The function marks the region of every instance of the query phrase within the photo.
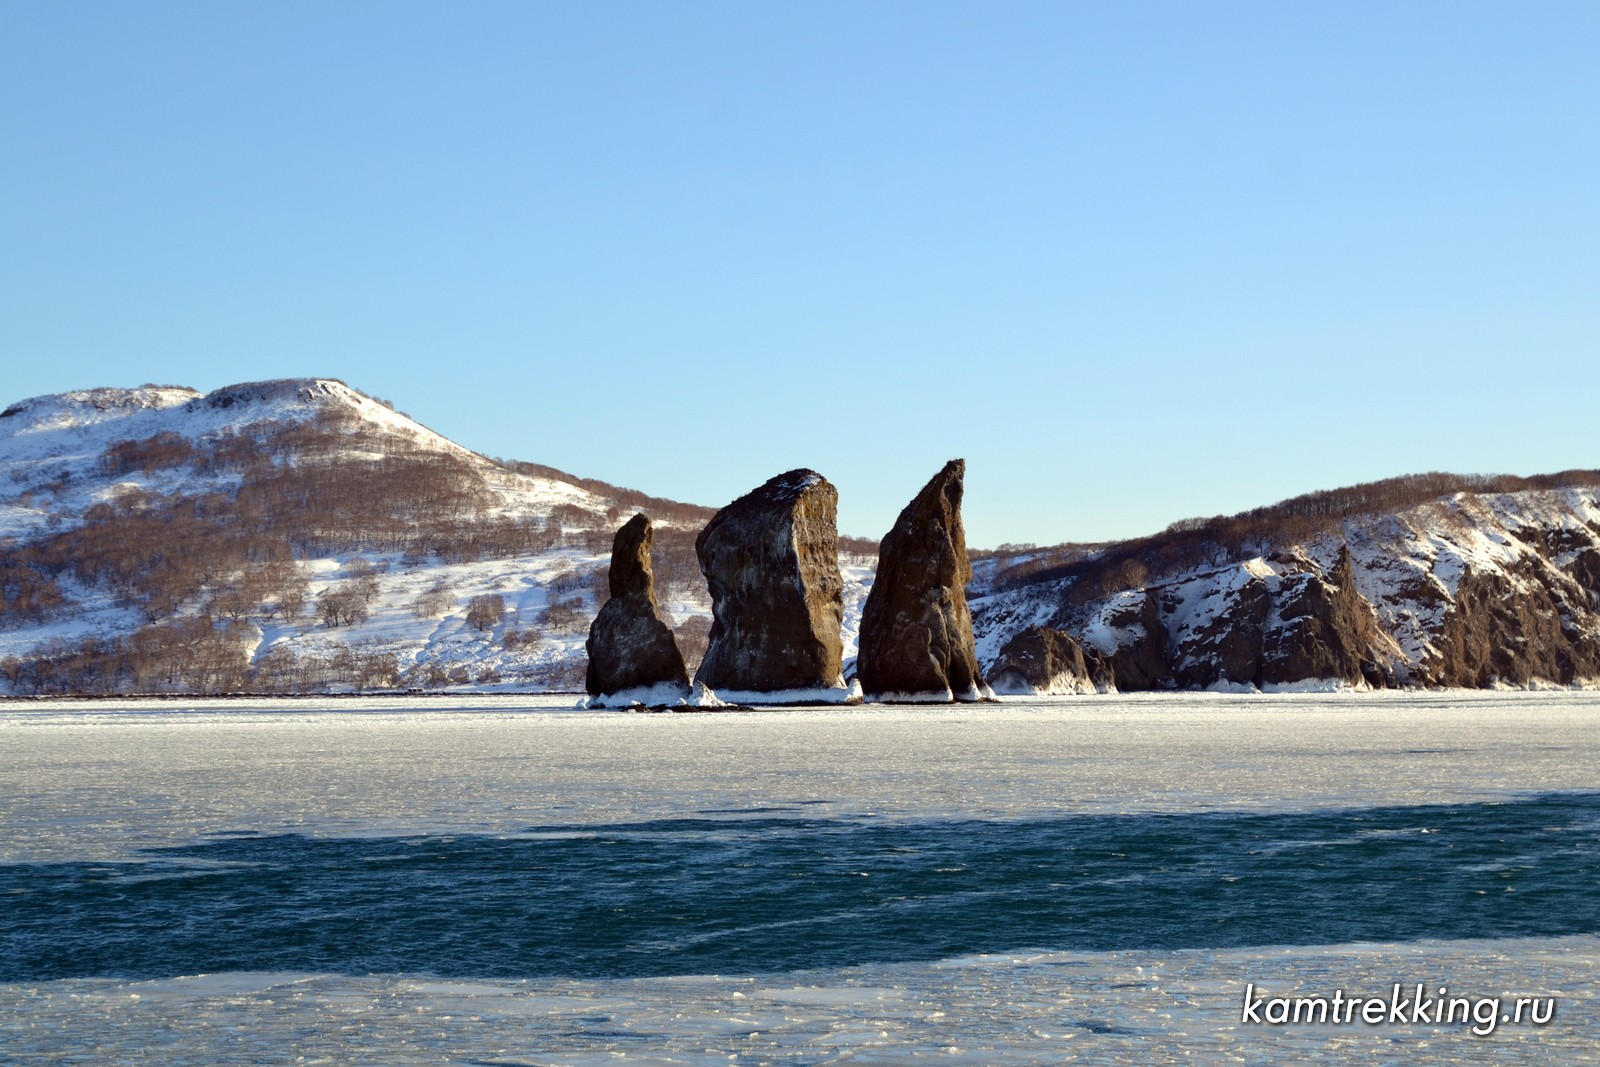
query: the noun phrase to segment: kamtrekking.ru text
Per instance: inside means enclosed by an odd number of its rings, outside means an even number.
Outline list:
[[[1441,986],[1430,996],[1422,982],[1412,986],[1396,982],[1389,997],[1346,996],[1341,989],[1328,996],[1273,997],[1250,983],[1245,991],[1240,1023],[1269,1025],[1318,1024],[1344,1025],[1359,1022],[1369,1025],[1472,1024],[1471,1032],[1478,1036],[1490,1036],[1501,1023],[1547,1025],[1555,1015],[1555,997],[1449,997],[1447,987]]]

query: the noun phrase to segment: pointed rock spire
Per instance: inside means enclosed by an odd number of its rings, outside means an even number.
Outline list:
[[[614,540],[609,576],[610,597],[591,626],[586,646],[589,660],[586,687],[591,696],[590,706],[666,705],[681,702],[690,692],[685,666],[673,634],[658,616],[650,558],[653,530],[650,518],[638,513],[618,530]]]
[[[904,509],[880,546],[878,570],[862,616],[857,672],[867,699],[946,700],[976,701],[993,695],[984,684],[977,659],[965,588],[972,575],[961,516],[965,460],[951,460]]]

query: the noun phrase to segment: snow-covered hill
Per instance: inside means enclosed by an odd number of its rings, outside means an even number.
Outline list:
[[[691,541],[712,510],[653,498],[529,464],[503,464],[473,452],[337,380],[307,379],[242,384],[203,395],[188,388],[94,389],[24,400],[0,413],[0,548],[0,675],[0,691],[336,690],[392,687],[523,689],[582,688],[583,640],[603,593],[612,533],[636,509],[657,520],[659,596],[692,653],[709,626],[709,607]],[[848,590],[857,606],[872,570],[858,561],[847,568]]]
[[[226,440],[277,433],[292,425],[328,419],[346,439],[346,459],[355,464],[401,449],[459,459],[489,480],[502,514],[543,514],[561,503],[602,514],[610,502],[573,483],[512,473],[337,380],[293,379],[234,385],[204,395],[191,388],[149,385],[134,389],[99,388],[38,397],[16,403],[0,414],[0,467],[6,468],[14,495],[0,502],[0,536],[27,536],[50,525],[79,520],[94,503],[112,501],[127,491],[202,493],[237,485],[238,478],[181,464],[122,473],[101,463],[114,444],[149,440],[163,434],[177,435],[199,454]]]
[[[1007,590],[988,589],[972,603],[982,659],[1002,689],[1076,691],[1114,688],[1311,689],[1391,685],[1486,686],[1574,685],[1600,682],[1600,483],[1592,472],[1573,472],[1544,482],[1565,483],[1513,491],[1456,491],[1390,511],[1368,510],[1327,523],[1309,536],[1286,536],[1264,521],[1265,533],[1227,547],[1198,533],[1151,540],[1136,551],[1123,546]],[[1071,639],[1066,645],[1038,632],[1040,627]]]

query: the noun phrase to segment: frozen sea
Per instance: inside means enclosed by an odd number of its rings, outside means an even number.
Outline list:
[[[0,704],[0,1063],[611,1064],[1600,1063],[1600,693],[1447,693],[1246,696],[1200,694],[1007,700],[995,706],[800,709],[678,714],[572,711],[570,697],[77,702]],[[1549,1022],[1501,1021],[1483,1035],[1461,1021],[1269,1024],[1240,1021],[1247,984],[1274,997],[1390,997],[1395,983],[1473,1000],[1554,999]]]

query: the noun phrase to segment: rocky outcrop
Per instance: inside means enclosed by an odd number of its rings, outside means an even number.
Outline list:
[[[587,642],[588,664],[586,688],[593,698],[590,705],[628,704],[667,705],[688,697],[690,688],[684,661],[672,632],[659,617],[650,559],[653,531],[651,520],[639,513],[619,529],[614,539],[609,576],[609,599],[591,625]]]
[[[1373,606],[1361,593],[1348,551],[1340,551],[1335,564],[1326,572],[1302,552],[1196,571],[1174,580],[1120,592],[1074,609],[1071,597],[1046,629],[1061,636],[1048,639],[1030,629],[1015,631],[988,668],[992,684],[1002,670],[1011,671],[1006,687],[1024,684],[1033,691],[1117,690],[1385,686],[1399,683],[1392,665],[1403,658],[1399,646],[1381,627]],[[1069,638],[1082,643],[1082,666],[1068,644]],[[1014,618],[1022,614],[1014,603],[1008,607]]]
[[[1526,560],[1509,575],[1469,570],[1461,579],[1423,672],[1423,679],[1430,684],[1455,687],[1525,686],[1539,682],[1565,684],[1600,677],[1600,640],[1592,626],[1581,625],[1580,618],[1593,615],[1587,609],[1590,594],[1579,579],[1546,566],[1543,560]]]
[[[1003,648],[990,671],[989,682],[995,692],[1008,695],[1059,695],[1106,692],[1115,688],[1111,668],[1097,653],[1085,650],[1075,638],[1063,631],[1046,627],[1034,627],[1017,635]]]
[[[1566,570],[1567,574],[1577,582],[1581,588],[1590,594],[1590,607],[1600,606],[1600,551],[1593,548],[1586,548],[1574,554]]]
[[[1255,684],[1259,681],[1265,625],[1271,606],[1271,595],[1263,578],[1246,572],[1244,580],[1227,592],[1214,612],[1196,617],[1191,625],[1179,628],[1173,651],[1172,678],[1179,688],[1204,688],[1220,684]],[[1168,605],[1182,604],[1179,590],[1168,590]]]
[[[1358,591],[1347,550],[1341,549],[1337,564],[1326,574],[1304,555],[1284,554],[1269,560],[1255,560],[1168,587],[1162,594],[1167,626],[1174,636],[1172,678],[1179,688],[1247,687],[1278,688],[1313,683],[1354,686],[1383,686],[1391,681],[1385,660],[1399,651],[1379,632],[1373,608]]]
[[[907,505],[881,543],[877,573],[862,615],[857,673],[867,699],[882,698],[980,700],[987,694],[976,656],[965,587],[972,577],[961,514],[965,465],[960,459],[950,461]]]
[[[1142,690],[1171,687],[1167,636],[1157,598],[1149,591],[1134,591],[1114,597],[1105,607],[1095,628],[1096,636],[1102,643],[1091,647],[1103,659],[1111,684],[1119,689]]]
[[[1284,578],[1274,599],[1275,624],[1264,632],[1258,685],[1292,685],[1315,679],[1334,679],[1355,685],[1364,682],[1373,687],[1385,687],[1394,681],[1386,662],[1390,657],[1379,653],[1380,648],[1393,644],[1380,634],[1374,610],[1358,590],[1348,548],[1341,545],[1337,566],[1326,577],[1305,573]]]
[[[740,701],[759,694],[795,698],[796,692],[843,691],[841,626],[843,581],[838,566],[835,487],[815,471],[800,469],[780,475],[719,511],[696,539],[696,551],[712,597],[713,615],[707,650],[695,678],[697,687],[734,693]]]

